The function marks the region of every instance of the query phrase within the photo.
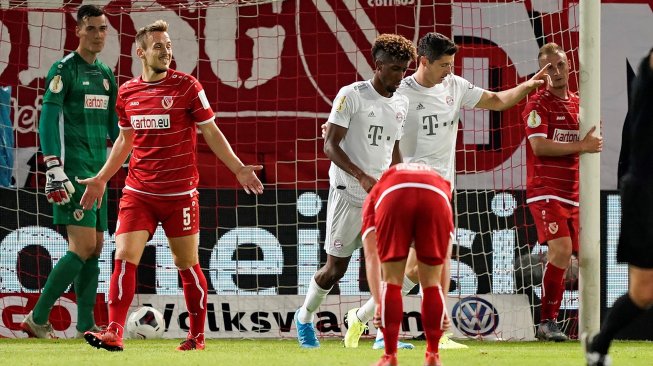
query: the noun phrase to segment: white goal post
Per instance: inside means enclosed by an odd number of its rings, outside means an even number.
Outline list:
[[[580,268],[579,334],[583,332],[597,332],[600,325],[601,274],[600,201],[600,154],[581,154],[580,161]],[[601,2],[597,0],[580,1],[580,41],[579,50],[580,72],[580,135],[584,136],[593,126],[600,132],[601,105]]]

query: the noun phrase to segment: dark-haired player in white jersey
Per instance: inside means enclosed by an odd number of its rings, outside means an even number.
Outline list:
[[[107,162],[95,177],[79,181],[87,187],[80,204],[89,208],[97,201],[99,206],[107,182],[131,153],[129,172],[121,200],[116,231],[116,252],[108,299],[110,323],[105,331],[84,333],[89,345],[111,351],[122,351],[125,318],[134,295],[136,270],[147,241],[151,239],[160,221],[166,234],[181,279],[189,317],[190,329],[187,337],[176,350],[184,351],[204,349],[204,328],[207,300],[207,283],[198,259],[199,227],[199,207],[197,187],[199,178],[196,163],[196,129],[200,130],[211,150],[234,174],[246,192],[262,193],[263,187],[255,173],[262,166],[246,166],[238,159],[214,121],[215,117],[201,85],[194,77],[169,68],[172,57],[172,46],[166,22],[159,20],[139,30],[136,36],[137,54],[143,65],[142,75],[127,82],[120,87],[116,106],[121,131]]]
[[[556,43],[548,43],[540,49],[538,60],[541,66],[547,65],[546,70],[552,81],[545,89],[538,91],[528,102],[522,114],[525,124],[526,135],[528,139],[527,150],[527,203],[537,229],[539,243],[548,246],[547,259],[542,281],[542,300],[540,322],[536,334],[537,339],[551,341],[564,341],[568,338],[558,327],[557,318],[564,291],[564,273],[569,265],[572,253],[579,253],[579,154],[584,153],[596,153],[602,150],[602,138],[594,135],[594,126],[581,140],[579,129],[579,97],[568,88],[569,66],[565,52]]]
[[[314,314],[331,289],[345,273],[353,252],[361,248],[361,210],[364,199],[382,173],[391,165],[401,162],[401,155],[398,146],[402,133],[408,106],[408,99],[396,92],[411,61],[415,59],[415,46],[401,35],[383,34],[376,39],[372,48],[372,55],[375,65],[375,73],[372,80],[357,82],[342,88],[334,100],[326,132],[324,151],[332,162],[329,172],[330,184],[327,212],[325,247],[327,262],[312,278],[304,303],[296,312],[295,321],[300,346],[304,348],[319,348],[313,323]]]
[[[417,47],[418,63],[416,72],[403,80],[398,92],[408,97],[410,104],[400,148],[406,161],[423,163],[433,168],[444,178],[450,182],[453,190],[455,174],[455,160],[456,138],[459,127],[459,116],[461,107],[478,108],[500,111],[513,107],[530,92],[545,83],[544,68],[535,74],[532,78],[508,90],[493,92],[479,88],[463,78],[453,74],[454,58],[459,47],[447,37],[439,33],[431,32],[419,39]],[[357,347],[359,339],[365,328],[365,323],[372,319],[375,305],[372,298],[360,308],[351,309],[347,315],[348,328],[345,340],[345,347]],[[401,293],[406,294],[417,284],[417,263],[412,250],[406,268],[406,272]],[[467,346],[454,342],[443,334],[440,344],[443,348],[467,348]],[[449,261],[444,266],[442,285],[444,293],[449,291]],[[383,333],[379,330],[373,348],[384,348]],[[412,344],[399,342],[399,348],[412,348]]]

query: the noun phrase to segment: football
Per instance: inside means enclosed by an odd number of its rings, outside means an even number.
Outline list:
[[[542,285],[543,273],[547,260],[545,253],[532,253],[518,257],[515,261],[515,284],[517,289],[531,287],[529,286],[538,287]],[[565,272],[565,290],[572,291],[578,290],[579,266],[578,258],[574,255],[572,255],[569,266]]]
[[[543,264],[546,263],[546,256],[542,254],[526,254],[515,259],[514,267],[515,265],[515,284],[518,288],[516,289],[541,286],[543,274]]]
[[[163,316],[159,311],[152,307],[144,306],[131,313],[126,324],[126,334],[131,339],[155,339],[162,338],[165,328],[165,324]]]

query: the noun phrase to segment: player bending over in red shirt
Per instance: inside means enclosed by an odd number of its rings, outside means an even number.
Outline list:
[[[397,366],[397,344],[399,329],[403,316],[403,308],[401,291],[406,263],[410,247],[413,242],[418,262],[418,274],[423,293],[422,306],[422,319],[427,341],[427,348],[424,365],[429,366],[441,365],[438,350],[439,340],[447,326],[445,303],[441,282],[443,263],[447,260],[448,244],[453,235],[453,221],[450,184],[433,169],[424,164],[402,163],[392,167],[385,172],[370,192],[364,203],[362,231],[368,282],[377,306],[375,322],[384,331],[385,353],[376,366]]]
[[[199,207],[197,187],[199,179],[196,163],[196,128],[200,130],[211,150],[234,174],[247,193],[261,194],[264,188],[254,172],[263,166],[246,166],[235,155],[226,139],[214,122],[215,117],[201,85],[194,77],[169,68],[172,57],[172,43],[167,32],[168,24],[160,20],[139,30],[136,36],[137,56],[142,60],[142,75],[126,82],[119,88],[116,108],[119,118],[120,134],[105,165],[95,177],[78,181],[87,186],[80,203],[87,210],[96,202],[100,205],[107,181],[115,174],[131,152],[128,175],[120,202],[120,209],[116,226],[116,252],[109,292],[109,324],[106,330],[99,332],[86,332],[84,336],[90,345],[112,351],[122,351],[125,319],[135,291],[135,273],[147,241],[151,239],[159,223],[163,227],[183,284],[183,289],[189,316],[190,329],[187,338],[177,349],[183,351],[204,348],[204,328],[207,300],[207,281],[199,265],[198,249],[199,237]]]

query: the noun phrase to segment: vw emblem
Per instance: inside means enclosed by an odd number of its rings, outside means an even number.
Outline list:
[[[454,306],[452,312],[452,316],[454,324],[460,331],[467,335],[472,337],[481,336],[486,336],[494,332],[498,326],[499,322],[499,316],[497,310],[490,302],[478,297],[467,297],[457,302]]]

